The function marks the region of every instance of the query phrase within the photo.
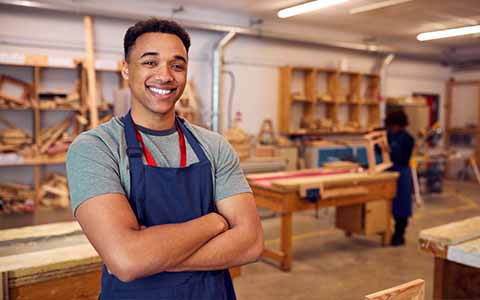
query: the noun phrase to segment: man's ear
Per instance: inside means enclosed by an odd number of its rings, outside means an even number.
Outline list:
[[[124,80],[128,80],[129,78],[128,63],[125,61],[123,61],[122,64],[122,68],[121,73]]]

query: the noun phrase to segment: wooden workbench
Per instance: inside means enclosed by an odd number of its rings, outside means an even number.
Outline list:
[[[348,236],[352,233],[369,234],[382,234],[383,245],[389,245],[391,236],[391,201],[395,197],[398,174],[389,172],[375,174],[363,173],[348,173],[342,170],[330,171],[319,169],[291,172],[281,172],[250,175],[247,178],[253,191],[257,205],[281,214],[280,243],[280,251],[265,249],[263,256],[279,263],[282,270],[287,271],[291,269],[292,261],[292,216],[294,212],[329,207],[336,207],[336,227],[344,230]],[[313,196],[317,193],[319,197],[316,203],[308,201],[306,197],[313,191]]]
[[[66,222],[44,225],[40,225],[0,231],[0,300],[36,300],[40,299],[97,300],[100,290],[101,280],[102,260],[83,234],[77,222]],[[230,271],[233,277],[240,275],[240,268],[232,268]]]
[[[474,217],[462,221],[451,223],[420,231],[419,244],[421,250],[427,253],[434,255],[434,300],[447,299],[480,299],[480,217]]]

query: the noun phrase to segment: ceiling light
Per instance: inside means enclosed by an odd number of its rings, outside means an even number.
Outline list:
[[[379,2],[366,5],[360,7],[354,8],[349,11],[350,14],[355,14],[374,10],[391,6],[413,1],[414,0],[386,0],[388,1]]]
[[[286,18],[300,14],[306,13],[323,8],[335,5],[349,1],[347,0],[317,0],[315,1],[311,1],[284,9],[280,10],[277,14],[278,17],[282,18]]]
[[[436,39],[446,38],[451,37],[467,35],[471,34],[480,33],[480,25],[476,25],[474,26],[470,26],[450,29],[430,32],[422,33],[417,35],[417,40],[422,41],[426,41]]]

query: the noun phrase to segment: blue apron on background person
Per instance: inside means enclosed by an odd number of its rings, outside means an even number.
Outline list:
[[[390,149],[390,154],[393,165],[389,170],[394,171],[399,173],[399,176],[397,184],[397,192],[392,205],[392,215],[399,217],[406,218],[412,216],[412,209],[413,179],[409,163],[414,144],[413,138],[404,129],[399,133],[388,133],[388,138]]]
[[[130,197],[129,201],[139,223],[147,227],[158,225],[185,222],[202,216],[215,211],[211,164],[197,140],[185,126],[182,119],[176,117],[176,125],[179,136],[181,157],[181,168],[160,167],[143,163],[142,154],[146,156],[148,163],[150,155],[147,148],[139,146],[143,144],[141,136],[138,132],[129,112],[124,118],[127,147],[127,154],[129,158],[131,185]],[[236,298],[229,270],[180,272],[164,272],[125,283],[108,272],[104,265],[102,273],[102,288],[100,296],[100,300],[127,299],[157,300],[164,299],[198,300],[205,299],[232,300]],[[185,137],[200,161],[186,167],[186,158]]]

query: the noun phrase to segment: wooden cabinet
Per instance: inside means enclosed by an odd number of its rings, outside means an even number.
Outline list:
[[[384,232],[386,229],[390,215],[386,213],[388,203],[384,200],[377,201],[373,201],[355,205],[336,207],[336,227],[343,230],[347,233],[353,233],[367,235],[375,234]]]
[[[367,131],[380,125],[380,76],[373,74],[367,74],[355,72],[347,72],[330,69],[325,69],[305,67],[296,67],[288,66],[279,68],[279,105],[278,126],[281,133],[289,135],[297,134],[334,133],[340,133],[349,132],[354,133]]]

